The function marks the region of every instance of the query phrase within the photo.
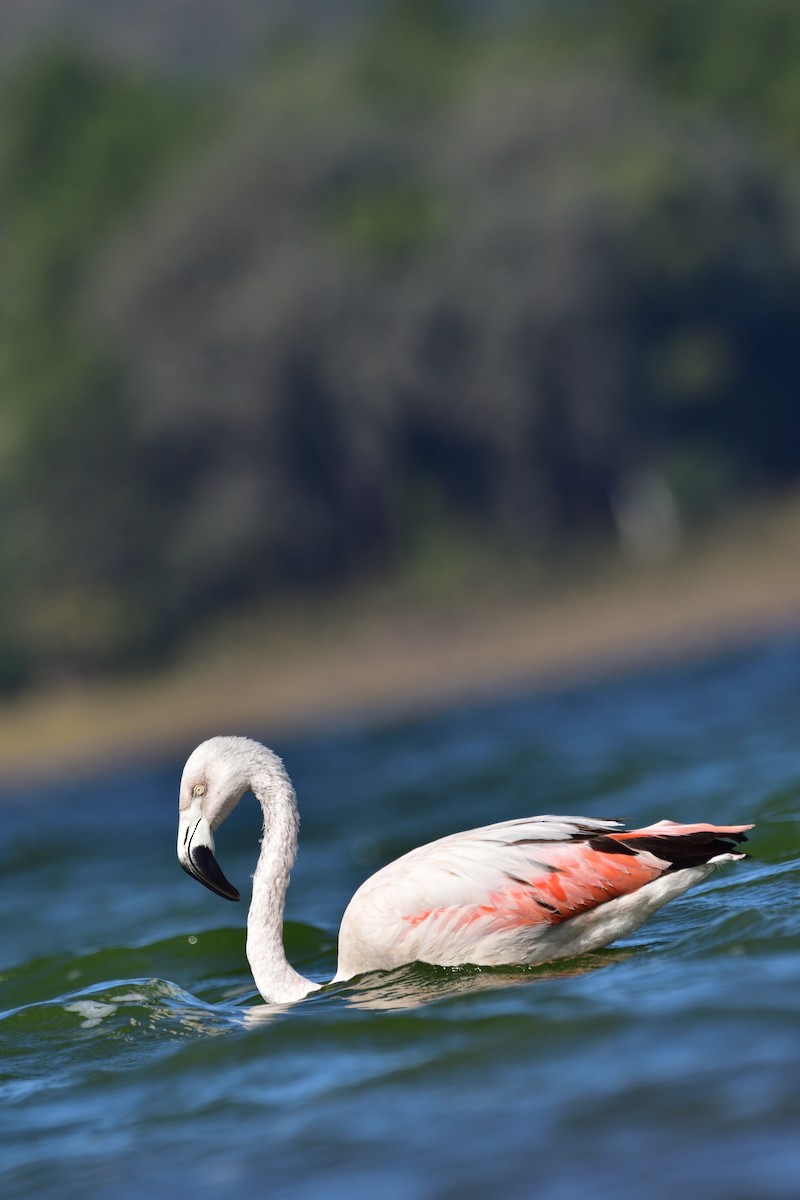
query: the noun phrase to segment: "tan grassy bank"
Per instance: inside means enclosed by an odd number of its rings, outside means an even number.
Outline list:
[[[516,686],[538,686],[596,676],[632,665],[708,653],[800,625],[800,497],[775,507],[751,511],[697,538],[674,559],[656,564],[629,564],[616,557],[591,570],[591,580],[575,577],[545,589],[466,586],[447,602],[408,605],[401,596],[372,593],[311,603],[279,617],[253,615],[198,643],[167,671],[143,679],[75,685],[26,697],[0,706],[0,765],[8,784],[16,777],[41,777],[155,751],[188,752],[197,741],[215,732],[246,732],[274,742],[312,726],[348,718],[371,721],[430,709],[453,701],[495,695]]]

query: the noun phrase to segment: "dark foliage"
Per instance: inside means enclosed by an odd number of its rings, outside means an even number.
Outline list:
[[[738,3],[754,56],[776,21],[782,31],[781,78],[753,100],[734,80],[749,52],[743,37],[722,61],[715,50],[725,6],[682,7],[691,38],[666,1],[643,8],[619,2],[593,6],[591,21],[543,8],[533,25],[476,29],[451,5],[393,4],[376,25],[327,47],[290,39],[270,56],[258,77],[209,97],[60,54],[33,62],[9,83],[0,134],[3,278],[0,287],[0,686],[48,673],[103,667],[160,652],[193,622],[245,598],[323,584],[407,563],[422,541],[444,553],[454,537],[540,560],[573,537],[613,530],[632,480],[656,479],[685,523],[745,492],[794,480],[800,470],[800,446],[793,425],[799,271],[794,196],[797,164],[785,150],[797,133],[788,103],[800,20],[789,5]]]

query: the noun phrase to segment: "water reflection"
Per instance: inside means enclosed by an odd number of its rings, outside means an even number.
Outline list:
[[[490,991],[576,977],[622,962],[642,951],[637,947],[605,949],[573,960],[530,967],[435,967],[422,964],[410,964],[389,972],[371,972],[346,982],[328,985],[299,1003],[303,1005],[335,1002],[350,1008],[370,1011],[393,1010],[412,1010],[438,1001]],[[291,1005],[274,1005],[266,1003],[245,1008],[245,1026],[260,1025],[297,1006]]]

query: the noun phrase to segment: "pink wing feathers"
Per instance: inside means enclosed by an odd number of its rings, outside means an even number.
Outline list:
[[[574,830],[567,839],[549,840],[546,827],[529,837],[527,829],[521,837],[492,837],[491,833],[515,832],[513,826],[496,826],[449,838],[422,848],[446,855],[448,869],[452,871],[463,858],[458,852],[460,839],[473,841],[476,851],[483,842],[485,866],[501,876],[488,893],[462,901],[464,922],[490,918],[496,926],[526,924],[558,924],[617,896],[633,892],[667,872],[708,862],[711,858],[733,852],[733,843],[742,841],[749,826],[682,825],[665,821],[643,829],[616,832],[617,822],[604,822],[602,833],[592,827],[600,822],[574,821]],[[437,912],[436,904],[406,914],[407,921],[416,926]],[[446,902],[439,909],[451,907]]]

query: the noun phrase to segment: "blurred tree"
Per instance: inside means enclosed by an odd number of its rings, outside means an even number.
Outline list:
[[[581,15],[604,40],[612,39],[621,48],[649,86],[662,89],[676,108],[703,113],[719,111],[773,151],[796,162],[800,145],[797,114],[800,110],[800,10],[794,0],[708,0],[700,5],[688,0],[651,0],[646,5],[633,0],[603,0],[589,11],[582,7]]]
[[[777,179],[737,140],[711,122],[685,134],[629,83],[595,71],[571,81],[500,58],[421,125],[417,114],[385,121],[376,134],[369,111],[350,111],[344,131],[337,115],[266,136],[267,124],[205,165],[183,194],[137,229],[102,288],[102,307],[120,344],[153,347],[132,366],[154,446],[183,445],[183,465],[156,484],[193,605],[225,578],[244,589],[342,575],[378,557],[391,562],[420,521],[437,524],[445,553],[448,531],[471,524],[475,537],[542,549],[567,535],[609,526],[615,486],[634,468],[670,472],[679,445],[730,463],[731,482],[772,467],[767,443],[786,444],[779,430],[754,439],[742,373],[760,370],[759,312],[768,312],[774,333],[793,320],[786,289],[795,277],[792,210]],[[218,516],[237,500],[236,519],[195,525],[210,478]],[[165,258],[178,210],[184,235],[181,250]]]
[[[734,0],[742,29],[726,29],[725,3],[694,7],[679,0],[535,8],[523,25],[476,25],[458,4],[400,0],[332,43],[299,38],[274,46],[259,75],[205,97],[60,53],[31,62],[8,84],[0,128],[0,686],[40,673],[118,663],[163,648],[211,612],[246,598],[343,580],[374,569],[428,569],[469,546],[483,563],[497,550],[541,560],[576,537],[610,533],[623,510],[640,543],[649,527],[632,508],[648,497],[667,534],[747,490],[797,479],[800,465],[793,419],[799,270],[793,155],[800,120],[793,110],[796,21],[786,0]],[[777,39],[775,78],[767,82],[763,51]]]
[[[192,97],[101,67],[67,51],[54,51],[22,68],[6,83],[0,139],[0,211],[2,215],[0,306],[0,610],[5,639],[15,650],[0,661],[0,683],[11,683],[44,662],[54,671],[116,659],[153,638],[153,617],[143,598],[147,498],[137,492],[137,466],[128,409],[112,358],[76,314],[76,298],[91,262],[117,219],[145,196],[193,129]]]

